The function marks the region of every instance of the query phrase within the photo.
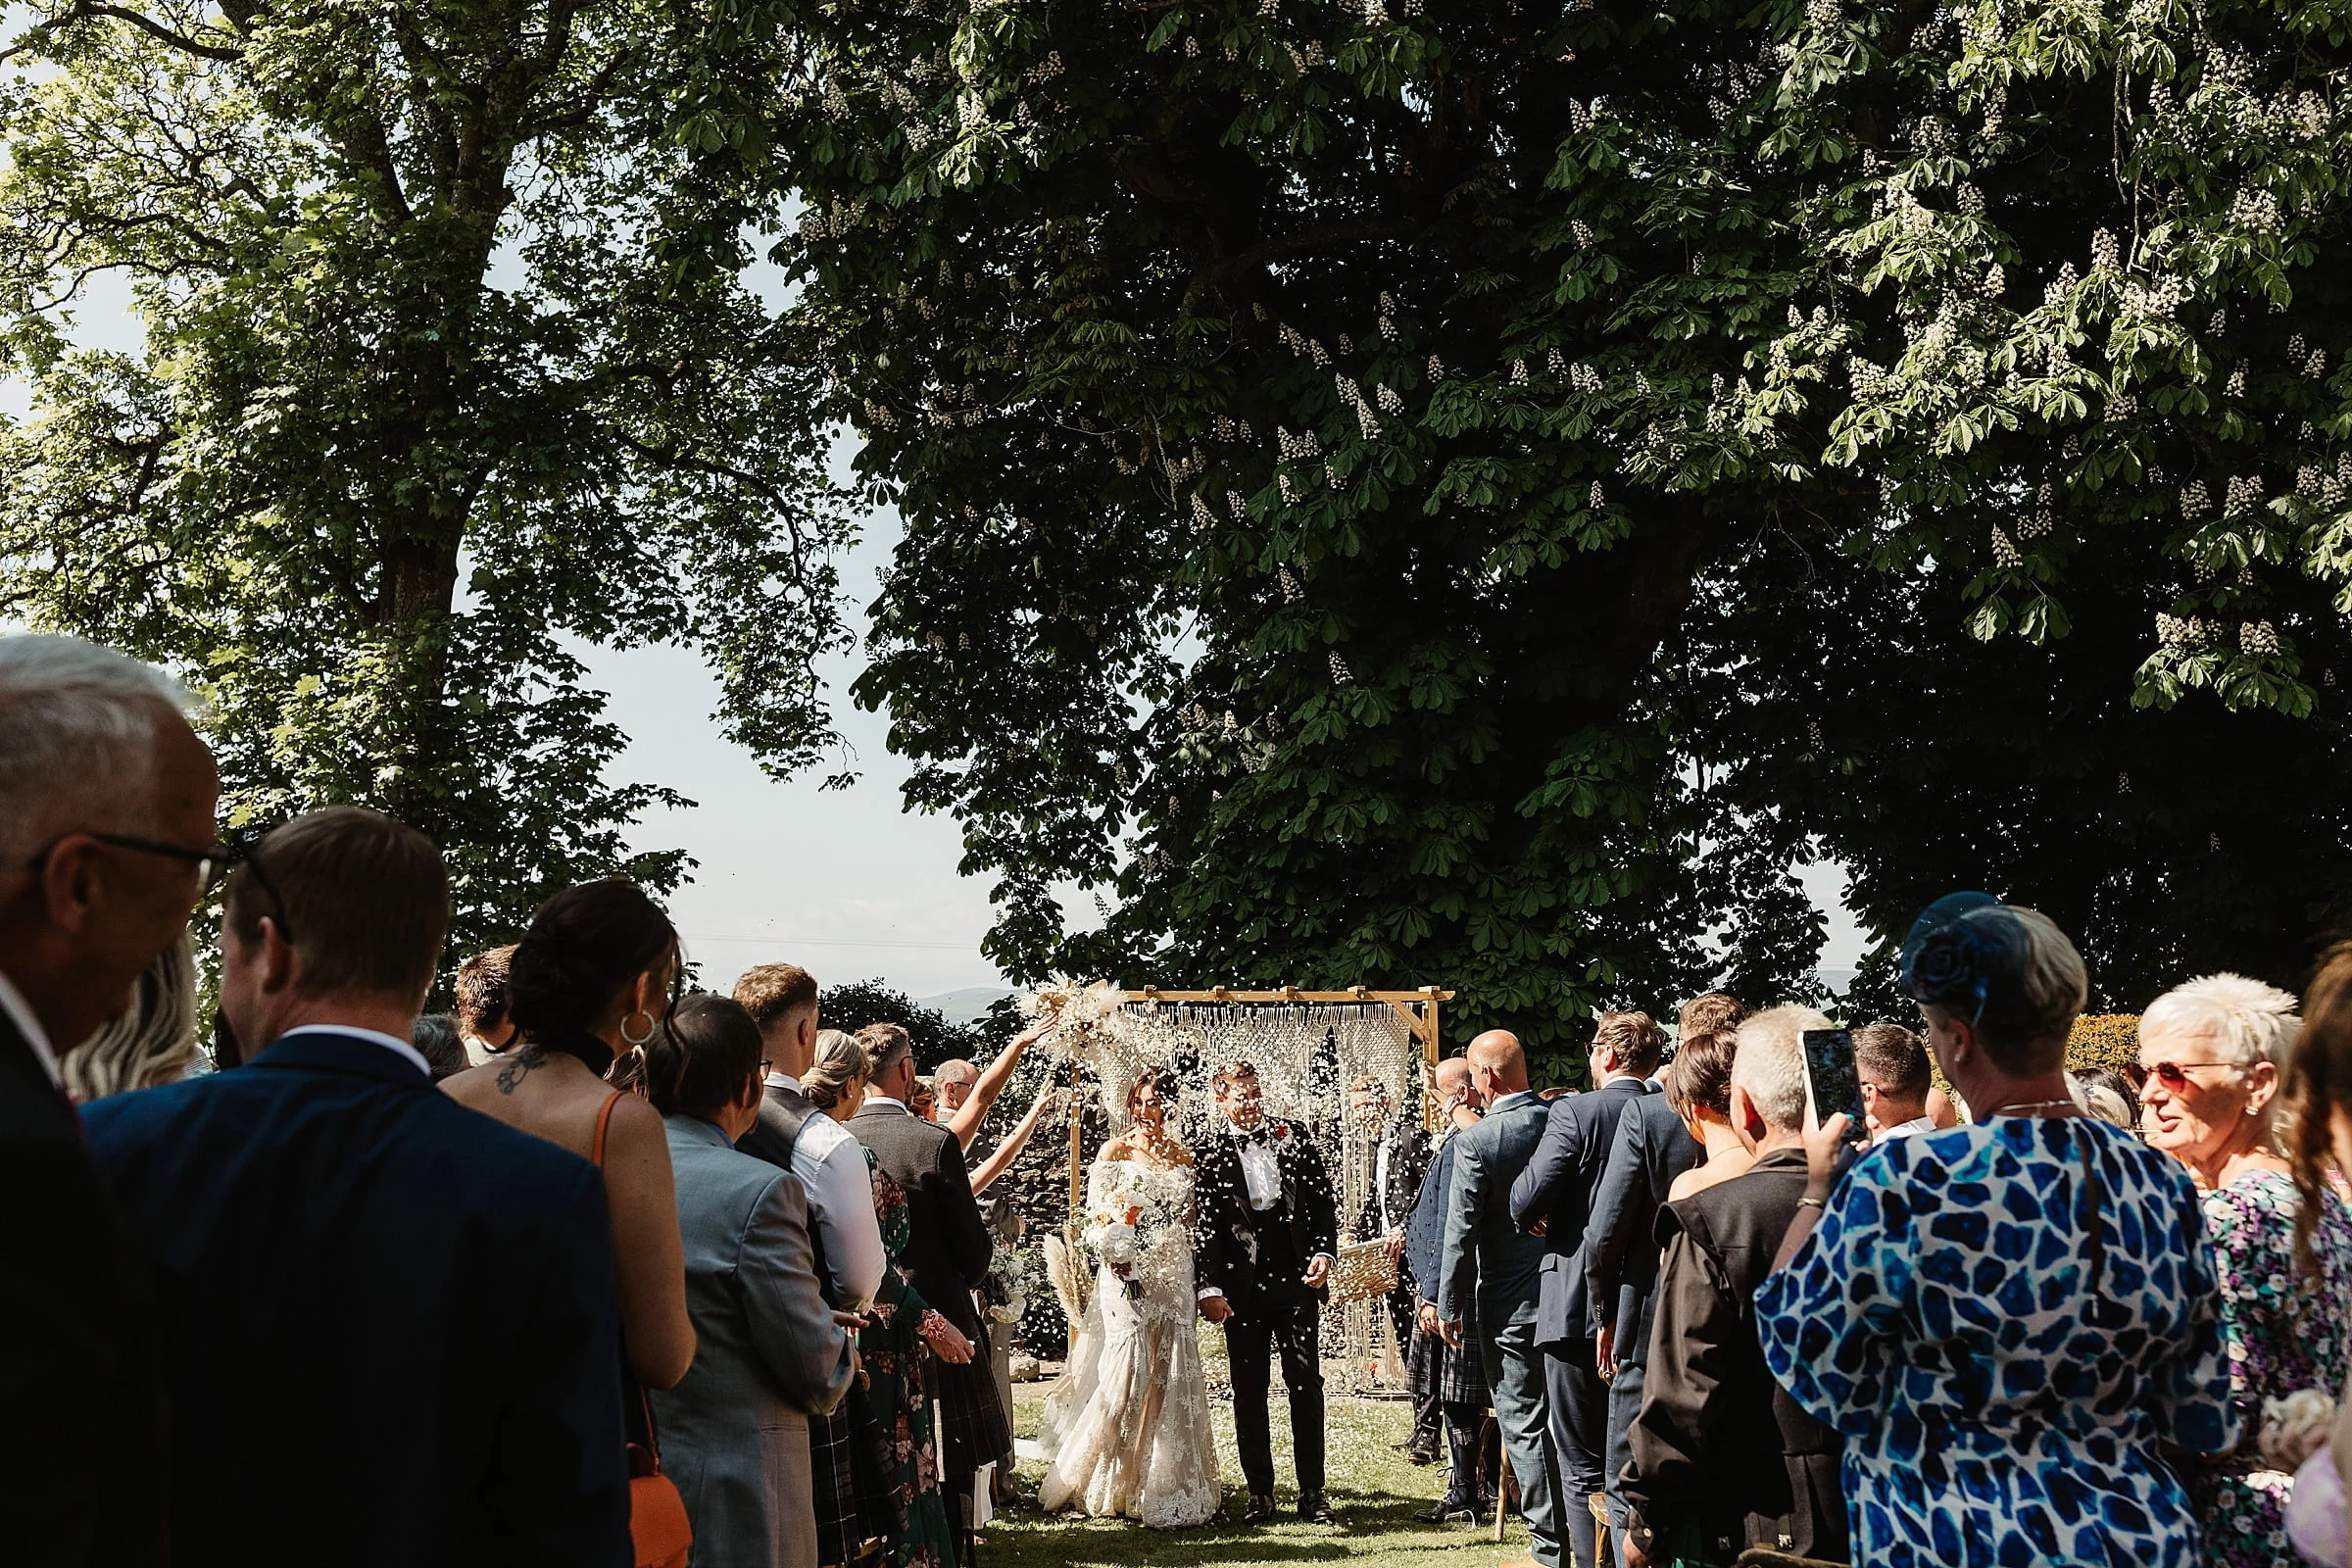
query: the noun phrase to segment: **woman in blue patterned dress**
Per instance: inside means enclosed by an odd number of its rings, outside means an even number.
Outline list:
[[[2260,1440],[2266,1402],[2308,1389],[2332,1396],[2346,1378],[2347,1328],[2352,1326],[2352,1215],[2331,1190],[2319,1190],[2311,1228],[2312,1269],[2297,1265],[2295,1230],[2304,1205],[2289,1165],[2278,1151],[2274,1123],[2282,1077],[2299,1027],[2294,997],[2257,981],[2225,974],[2196,979],[2156,1000],[2142,1014],[2136,1077],[2144,1102],[2142,1131],[2150,1146],[2180,1160],[2197,1185],[2216,1257],[2222,1318],[2241,1434],[2239,1448],[2189,1470],[2209,1568],[2288,1568],[2296,1560],[2283,1527],[2290,1479],[2262,1454]]]
[[[1885,1568],[2098,1564],[2192,1568],[2199,1537],[2188,1494],[2159,1455],[2160,1443],[2202,1454],[2229,1451],[2238,1437],[2215,1298],[2216,1283],[2195,1190],[2177,1163],[2075,1108],[2061,1069],[2065,1038],[2087,991],[2081,956],[2047,917],[1976,893],[1941,899],[1920,917],[1903,949],[1903,982],[1922,1007],[1938,1063],[1978,1117],[1974,1124],[1895,1141],[1865,1152],[1838,1179],[1843,1117],[1806,1136],[1811,1182],[1775,1270],[1756,1294],[1758,1332],[1773,1373],[1805,1407],[1845,1434],[1843,1471],[1855,1561]]]

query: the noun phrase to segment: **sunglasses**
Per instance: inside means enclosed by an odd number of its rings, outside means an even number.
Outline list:
[[[2235,1064],[2220,1063],[2180,1063],[2161,1061],[2151,1065],[2130,1062],[2123,1067],[2123,1074],[2135,1092],[2141,1091],[2151,1078],[2170,1092],[2178,1093],[2191,1083],[2190,1073],[2202,1069],[2236,1070]]]

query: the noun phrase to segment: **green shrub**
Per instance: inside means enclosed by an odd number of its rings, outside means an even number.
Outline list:
[[[2138,1049],[2138,1014],[2118,1013],[2114,1014],[2087,1014],[2078,1017],[2071,1030],[2066,1053],[2067,1069],[2078,1072],[2095,1066],[2122,1073],[2136,1060]]]

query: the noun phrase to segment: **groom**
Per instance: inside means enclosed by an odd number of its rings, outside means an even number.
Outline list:
[[[1274,1516],[1269,1400],[1271,1357],[1279,1349],[1289,1400],[1300,1518],[1320,1524],[1336,1523],[1324,1492],[1324,1401],[1319,1349],[1320,1311],[1337,1243],[1336,1200],[1327,1169],[1300,1123],[1264,1119],[1256,1071],[1248,1062],[1238,1062],[1215,1073],[1212,1087],[1223,1123],[1197,1156],[1196,1274],[1201,1314],[1226,1330],[1237,1442],[1250,1495],[1244,1523],[1266,1523]]]

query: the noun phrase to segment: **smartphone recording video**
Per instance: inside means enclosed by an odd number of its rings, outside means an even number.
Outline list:
[[[1849,1117],[1846,1141],[1859,1144],[1867,1135],[1861,1090],[1850,1030],[1804,1030],[1800,1036],[1814,1127],[1840,1113]]]

